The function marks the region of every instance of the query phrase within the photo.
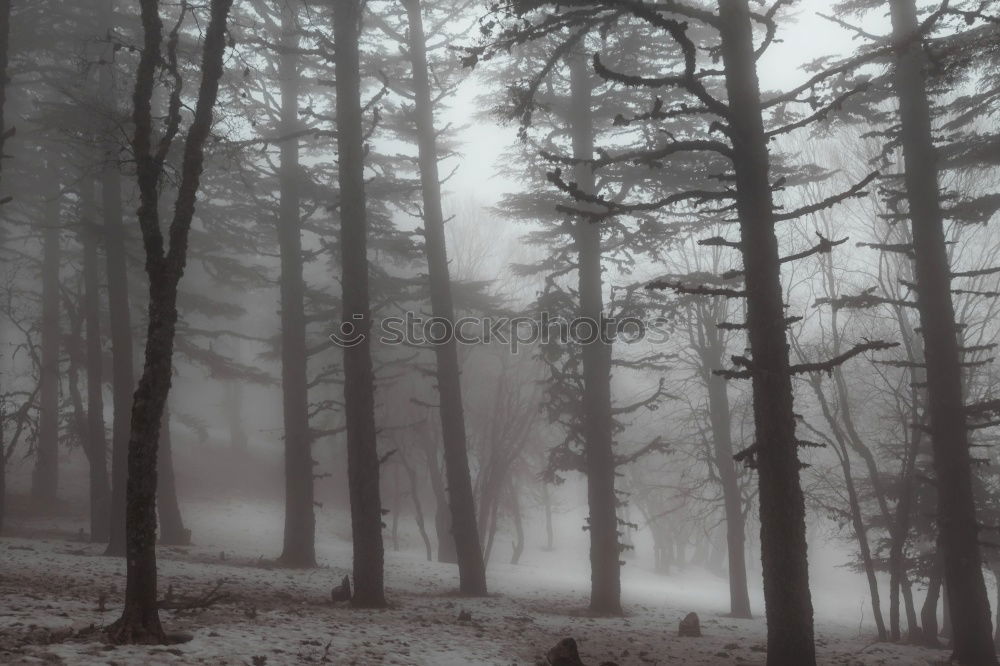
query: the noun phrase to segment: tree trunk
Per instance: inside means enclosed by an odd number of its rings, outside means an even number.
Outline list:
[[[93,180],[85,177],[81,182],[81,202],[83,213],[80,235],[83,253],[84,303],[84,315],[86,327],[86,359],[87,381],[86,446],[88,450],[90,511],[90,537],[93,542],[107,542],[109,537],[110,519],[110,490],[107,467],[107,445],[104,418],[103,387],[103,350],[100,332],[101,305],[100,298],[100,272],[98,252],[98,231],[95,225],[96,205]]]
[[[946,246],[930,108],[925,81],[926,56],[921,40],[912,39],[919,29],[916,0],[889,0],[895,41],[907,46],[898,49],[893,81],[898,99],[907,196],[912,227],[917,300],[925,347],[928,407],[938,499],[938,522],[943,560],[945,587],[954,626],[952,661],[974,664],[997,664],[988,599],[979,548],[970,453],[963,394],[959,346],[951,292],[950,269]]]
[[[361,81],[358,43],[362,11],[360,0],[338,0],[334,5],[334,21],[339,178],[340,242],[343,294],[342,298],[343,316],[342,333],[355,333],[354,344],[344,344],[345,408],[353,538],[355,591],[352,602],[356,607],[385,607],[381,500],[379,484],[379,463],[374,412],[374,377],[371,353],[371,318],[369,296],[369,265],[367,253],[367,225],[364,174],[364,136],[360,88]]]
[[[153,153],[153,124],[151,105],[161,53],[162,31],[158,0],[140,0],[144,42],[136,76],[133,119],[135,128],[133,141],[140,198],[137,216],[144,241],[149,282],[149,306],[144,368],[133,401],[128,452],[128,477],[126,493],[126,551],[127,573],[124,609],[120,618],[107,629],[112,643],[162,643],[168,640],[160,622],[157,605],[156,528],[157,456],[159,431],[171,383],[173,349],[177,318],[177,288],[186,260],[188,238],[204,161],[204,146],[210,132],[226,46],[227,18],[233,0],[211,0],[211,17],[204,33],[201,79],[193,120],[184,143],[182,168],[172,220],[169,226],[169,250],[165,248],[158,211],[158,197],[162,168]]]
[[[426,557],[429,562],[433,560],[433,554],[431,542],[427,532],[419,489],[419,483],[416,471],[406,458],[405,456],[401,456],[402,463],[407,471],[408,478],[410,482],[410,493],[414,508],[414,518],[426,551]]]
[[[924,603],[921,610],[921,622],[923,630],[922,644],[928,647],[935,648],[940,647],[940,642],[938,636],[937,608],[939,603],[941,587],[941,576],[940,572],[934,572],[930,577]]]
[[[546,539],[545,551],[552,551],[554,548],[553,505],[549,484],[543,482],[542,487],[542,494],[544,514]]]
[[[869,587],[873,616],[880,641],[886,641],[888,637],[881,608],[878,584],[872,556],[860,504],[854,482],[847,448],[842,446],[840,453],[841,463],[846,486],[853,529],[857,538],[863,566]]]
[[[768,632],[768,665],[794,664],[808,666],[816,664],[811,596],[809,588],[804,496],[801,489],[787,340],[782,323],[785,317],[773,204],[771,196],[769,158],[763,122],[750,15],[747,0],[719,0],[719,20],[729,105],[729,129],[733,145],[738,209],[747,296],[747,329],[752,358],[753,399],[759,493],[763,579]]]
[[[112,364],[112,393],[113,411],[110,520],[108,546],[105,555],[124,556],[128,446],[130,431],[130,413],[136,380],[133,359],[133,345],[129,301],[127,255],[125,245],[126,230],[123,223],[121,174],[119,168],[119,148],[113,137],[118,128],[113,120],[103,129],[104,137],[101,176],[103,227],[103,241],[106,254]],[[116,110],[113,67],[115,50],[110,42],[105,48],[99,74],[101,97],[112,111]],[[110,34],[115,30],[114,0],[103,0],[103,34]]]
[[[517,485],[512,480],[508,486],[508,493],[510,500],[511,512],[515,530],[515,540],[512,545],[511,565],[517,565],[523,553],[525,544],[525,536],[520,503]]]
[[[455,543],[451,531],[451,519],[444,485],[436,452],[432,444],[428,441],[423,448],[425,453],[429,476],[435,499],[435,528],[438,544],[438,562],[453,564],[457,562]]]
[[[702,362],[706,369],[705,377],[708,385],[709,409],[714,448],[714,462],[718,471],[723,493],[728,554],[728,567],[731,616],[738,618],[752,618],[750,605],[746,564],[745,526],[741,494],[733,456],[731,424],[731,414],[726,381],[712,372],[722,367],[723,347],[718,344],[712,348],[713,357]]]
[[[582,419],[585,468],[588,490],[591,579],[590,612],[603,615],[621,615],[620,551],[615,484],[616,467],[613,450],[613,426],[610,385],[611,379],[611,345],[605,341],[603,304],[601,226],[587,218],[580,218],[575,222],[574,233],[578,262],[579,316],[596,328],[597,340],[581,346],[583,372]],[[591,160],[594,156],[592,98],[593,81],[586,55],[579,51],[569,56],[571,95],[570,126],[574,159]],[[596,191],[594,170],[584,163],[575,167],[575,180],[583,192],[592,193]]]
[[[59,272],[61,260],[60,235],[60,215],[61,193],[53,159],[48,166],[51,170],[44,212],[42,275],[42,292],[40,392],[40,406],[36,460],[32,482],[32,497],[39,506],[52,509],[57,501],[59,439],[59,411],[60,295]]]
[[[281,143],[280,188],[280,202],[278,228],[281,268],[281,345],[285,472],[285,518],[283,550],[278,562],[291,567],[316,567],[315,546],[314,475],[308,412],[306,331],[300,211],[300,189],[299,139],[287,139]],[[281,114],[282,134],[290,135],[299,129],[299,58],[296,52],[299,44],[299,32],[292,3],[284,3],[282,10],[283,49],[280,56]]]
[[[435,345],[436,369],[448,496],[460,578],[460,591],[467,595],[484,596],[487,592],[484,561],[476,521],[475,504],[469,467],[457,343],[451,335],[443,344]],[[453,323],[455,319],[449,271],[438,165],[437,143],[420,0],[405,0],[409,30],[409,52],[412,68],[415,114],[418,137],[419,166],[423,204],[424,247],[428,268],[430,295],[433,316]]]
[[[169,406],[164,407],[160,432],[157,470],[158,474],[157,497],[157,510],[159,521],[159,542],[163,545],[186,546],[191,544],[191,530],[184,528],[177,495],[172,450],[172,439],[170,427],[170,413]]]

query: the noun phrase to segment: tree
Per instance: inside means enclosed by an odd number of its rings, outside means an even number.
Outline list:
[[[127,577],[124,607],[120,618],[107,629],[113,643],[161,643],[167,640],[158,615],[155,543],[156,527],[155,503],[157,484],[156,457],[161,425],[171,381],[173,348],[177,319],[177,287],[184,270],[188,235],[192,221],[204,159],[204,146],[211,130],[213,111],[223,70],[227,19],[233,0],[212,0],[202,48],[201,78],[193,118],[184,140],[182,170],[166,244],[160,227],[159,192],[167,150],[181,128],[181,82],[177,64],[177,35],[188,8],[184,8],[167,44],[166,65],[175,78],[167,124],[159,141],[155,141],[151,106],[163,45],[163,31],[159,0],[142,0],[143,47],[136,74],[133,115],[134,129],[133,142],[140,196],[138,218],[146,255],[146,269],[149,280],[149,302],[145,364],[133,401],[129,443],[126,523]]]
[[[990,609],[982,569],[962,379],[961,363],[951,290],[951,274],[946,245],[936,154],[931,125],[931,110],[925,79],[929,61],[918,38],[920,27],[915,0],[889,0],[894,39],[899,45],[893,76],[899,107],[901,140],[905,166],[904,181],[911,221],[918,310],[923,331],[928,387],[928,410],[938,494],[938,521],[946,590],[954,628],[952,660],[965,663],[997,664],[991,629]]]
[[[371,352],[371,312],[369,293],[368,229],[366,211],[364,168],[365,157],[360,62],[358,46],[362,11],[360,0],[338,0],[333,6],[336,78],[336,108],[338,133],[340,241],[342,279],[342,332],[357,343],[343,345],[344,395],[353,542],[354,592],[352,603],[359,607],[385,607],[382,526],[382,510],[379,485],[379,460],[374,412],[374,373]]]
[[[32,481],[32,497],[43,506],[52,507],[57,500],[59,441],[59,402],[60,292],[59,276],[61,260],[61,210],[63,194],[53,154],[49,159],[47,165],[52,181],[46,192],[45,211],[42,223],[43,255],[41,267],[42,297],[40,391],[40,422],[35,466]]]
[[[278,236],[281,259],[281,347],[283,408],[285,436],[286,502],[284,545],[280,560],[284,565],[300,567],[315,566],[313,487],[313,467],[307,386],[307,355],[300,208],[299,140],[294,136],[299,129],[299,39],[294,6],[286,2],[281,11],[281,49],[279,55],[279,69],[281,100],[280,119],[280,133],[286,137],[281,144],[279,181],[280,193]]]
[[[437,387],[440,398],[440,415],[452,532],[455,541],[461,593],[481,596],[487,593],[484,558],[477,526],[475,504],[469,467],[466,431],[457,343],[452,336],[443,344],[435,346]],[[451,322],[455,321],[455,310],[452,298],[438,162],[437,142],[421,1],[404,0],[410,39],[408,45],[413,77],[414,116],[418,134],[419,164],[423,205],[424,245],[427,260],[431,302],[433,316]]]

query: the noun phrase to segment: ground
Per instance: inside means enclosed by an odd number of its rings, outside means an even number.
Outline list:
[[[587,571],[570,562],[560,567],[560,552],[539,554],[520,565],[490,562],[492,596],[478,600],[455,596],[456,576],[452,566],[426,562],[417,550],[387,553],[386,576],[391,607],[382,611],[358,610],[328,601],[330,589],[348,572],[350,545],[333,525],[318,544],[322,568],[302,572],[272,568],[262,548],[259,525],[280,525],[280,507],[235,502],[188,511],[199,546],[159,549],[161,594],[172,587],[174,598],[204,593],[223,580],[224,599],[204,610],[160,612],[167,631],[189,634],[190,641],[164,647],[113,647],[104,643],[101,629],[118,617],[124,585],[124,560],[102,556],[102,546],[90,544],[43,525],[0,540],[0,664],[241,664],[267,666],[319,663],[433,666],[537,664],[546,650],[566,635],[576,637],[587,666],[611,660],[622,666],[681,664],[764,664],[765,625],[762,619],[736,620],[725,617],[717,578],[694,569],[665,578],[627,565],[623,581],[626,618],[593,618],[585,616]],[[865,627],[821,620],[816,629],[821,664],[937,664],[947,658],[947,652],[873,643]],[[700,614],[703,638],[678,638],[678,621],[691,610]],[[461,610],[471,612],[471,621],[457,621]]]

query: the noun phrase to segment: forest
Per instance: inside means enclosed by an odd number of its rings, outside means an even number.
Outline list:
[[[1000,664],[1000,233],[1000,0],[0,0],[0,664],[139,664],[506,666]]]

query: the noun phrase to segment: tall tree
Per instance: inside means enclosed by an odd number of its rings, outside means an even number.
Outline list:
[[[342,333],[351,341],[343,347],[344,391],[349,481],[352,519],[354,588],[353,605],[361,607],[383,607],[386,603],[384,589],[384,548],[382,536],[382,509],[379,484],[379,460],[374,412],[374,373],[371,352],[371,309],[369,296],[368,224],[366,206],[364,168],[365,154],[359,47],[362,13],[361,0],[335,0],[333,13],[336,75],[336,107],[338,136],[340,243],[342,279]]]
[[[469,467],[466,431],[457,343],[452,336],[445,343],[435,346],[437,387],[440,398],[440,415],[452,533],[454,538],[460,577],[460,591],[466,594],[483,595],[487,593],[484,560],[477,526],[475,504]],[[420,177],[423,206],[424,248],[427,260],[431,303],[433,316],[454,322],[455,314],[451,286],[438,162],[437,140],[422,11],[421,0],[402,0],[406,8],[409,32],[408,50],[412,67],[415,123],[417,127]]]
[[[32,497],[43,506],[52,507],[57,500],[59,441],[59,386],[60,310],[61,216],[62,193],[54,154],[48,161],[47,166],[51,180],[45,196],[42,236],[42,255],[41,274],[42,290],[40,396],[39,430],[36,460],[32,482]]]
[[[123,221],[123,197],[121,167],[121,147],[115,137],[121,119],[118,111],[115,62],[119,49],[113,37],[117,26],[115,7],[117,0],[102,0],[98,11],[106,40],[103,45],[98,76],[99,97],[105,105],[104,126],[100,128],[101,142],[101,158],[100,167],[103,244],[105,251],[110,328],[109,333],[112,360],[111,375],[113,419],[112,432],[111,495],[109,539],[106,555],[125,556],[125,540],[126,494],[131,407],[135,381],[133,338],[129,300],[129,277],[126,246],[126,227]]]
[[[599,333],[593,341],[582,346],[583,388],[582,399],[584,454],[588,490],[591,578],[590,611],[605,614],[621,613],[620,553],[617,511],[618,500],[615,491],[616,466],[613,449],[613,422],[611,410],[611,346],[605,338],[604,288],[602,282],[601,226],[586,216],[580,216],[574,223],[578,270],[579,316]],[[592,195],[596,190],[594,171],[587,163],[594,155],[593,103],[592,98],[593,78],[584,53],[578,45],[569,56],[572,156],[578,162],[574,176],[581,191]]]
[[[146,269],[149,280],[149,301],[145,365],[133,401],[129,444],[126,523],[127,571],[125,602],[121,617],[107,629],[114,643],[163,643],[167,638],[159,619],[157,599],[156,526],[157,453],[161,424],[171,382],[174,339],[177,321],[177,289],[186,261],[188,236],[193,218],[204,158],[204,147],[211,130],[214,107],[223,70],[228,15],[233,0],[212,0],[209,6],[210,17],[203,37],[201,75],[193,117],[184,141],[180,181],[166,240],[160,226],[159,193],[167,151],[180,129],[182,92],[177,62],[177,38],[188,7],[184,7],[163,53],[163,30],[159,0],[142,0],[143,47],[137,70],[133,106],[133,141],[140,198],[137,215],[146,254]],[[152,105],[158,70],[164,61],[174,77],[166,126],[159,141],[154,140]]]
[[[924,337],[929,419],[938,502],[938,523],[946,592],[953,623],[953,660],[960,663],[997,664],[988,597],[983,576],[964,397],[960,348],[951,291],[951,272],[947,250],[931,110],[926,81],[929,62],[919,36],[921,29],[915,0],[889,0],[894,40],[898,45],[893,80],[899,103],[900,133],[905,165],[904,180],[911,222],[918,312]]]
[[[278,56],[281,100],[280,119],[282,141],[280,151],[278,236],[281,266],[281,352],[286,491],[284,545],[280,560],[285,565],[299,567],[315,566],[315,530],[312,457],[307,380],[306,328],[300,210],[300,187],[299,140],[296,133],[300,128],[299,111],[300,79],[299,32],[293,3],[284,3],[281,13],[281,48]]]
[[[107,469],[107,443],[105,430],[103,392],[103,352],[100,321],[102,312],[100,293],[100,270],[98,254],[99,234],[96,222],[97,209],[94,183],[91,177],[85,176],[79,184],[81,195],[81,224],[80,235],[83,253],[84,309],[86,332],[87,406],[86,440],[85,444],[90,471],[90,529],[91,541],[106,543],[110,526],[110,488]]]

